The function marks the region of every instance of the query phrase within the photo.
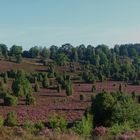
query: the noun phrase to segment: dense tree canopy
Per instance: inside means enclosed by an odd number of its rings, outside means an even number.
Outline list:
[[[22,47],[20,46],[14,45],[8,50],[6,45],[2,44],[0,44],[0,57],[6,57],[8,53],[12,56],[15,56],[16,60],[16,62],[20,63],[22,59],[21,56],[23,57],[32,58],[40,58],[44,60],[48,59],[52,59],[56,64],[61,66],[65,66],[73,63],[74,67],[75,66],[74,62],[76,62],[82,65],[86,69],[89,74],[94,76],[94,80],[106,80],[108,79],[124,81],[130,81],[134,84],[138,84],[140,80],[140,44],[131,44],[119,45],[115,45],[114,48],[109,48],[109,46],[102,44],[104,45],[99,45],[96,47],[89,45],[87,47],[83,44],[79,45],[80,46],[75,47],[68,43],[64,44],[60,47],[53,45],[49,48],[39,46],[35,46],[29,49],[22,52]],[[88,80],[91,81],[92,83],[92,80]]]

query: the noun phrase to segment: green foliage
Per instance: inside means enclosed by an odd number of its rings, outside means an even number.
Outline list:
[[[35,58],[39,56],[39,50],[38,46],[35,46],[31,48],[30,47],[29,54],[31,58]]]
[[[59,117],[59,116],[54,113],[50,116],[49,120],[49,124],[52,129],[61,129],[59,130],[64,131],[66,129],[67,125],[67,123],[64,117],[62,116]]]
[[[123,133],[126,132],[132,131],[132,128],[130,128],[130,124],[126,123],[120,124],[120,125],[116,123],[117,124],[115,124],[109,128],[109,133],[112,135],[118,135]]]
[[[73,128],[72,127],[73,131],[74,131],[79,134],[83,136],[90,136],[93,128],[92,121],[92,120],[91,116],[86,116],[88,117],[83,117],[81,121],[76,122]]]
[[[48,88],[49,84],[50,86],[49,80],[46,74],[45,74],[43,78],[42,84],[43,88]]]
[[[9,106],[14,106],[18,104],[18,98],[11,95],[7,93],[6,93],[4,97],[4,105]]]
[[[120,125],[127,122],[131,124],[130,125],[131,127],[135,127],[137,128],[140,123],[140,111],[139,104],[135,101],[129,96],[121,92],[113,93],[109,93],[104,91],[104,92],[97,94],[95,98],[93,99],[92,104],[92,109],[94,116],[94,123],[95,127],[97,125],[109,126],[109,127],[117,123]]]
[[[92,92],[95,92],[96,90],[96,85],[94,83],[92,86]]]
[[[136,94],[134,90],[131,94],[132,95],[132,99],[135,100],[136,98]]]
[[[80,94],[80,100],[83,101],[84,99],[84,95],[82,94]]]
[[[35,124],[35,128],[38,130],[43,130],[41,129],[45,128],[45,126],[43,122],[39,121],[39,122]]]
[[[57,64],[61,66],[67,65],[66,64],[69,60],[67,55],[66,54],[62,52],[63,53],[58,53],[57,58]]]
[[[34,96],[30,94],[27,94],[26,97],[26,105],[35,105],[36,104],[36,100]]]
[[[23,72],[25,71],[18,71],[16,75],[15,81],[13,81],[12,86],[13,94],[18,97],[21,96],[23,96],[27,94],[27,93],[31,94],[32,92],[32,87],[30,83],[26,77],[25,73]]]
[[[8,76],[6,71],[3,76],[3,80],[5,84],[6,83],[8,82]]]
[[[71,96],[72,95],[74,91],[73,86],[71,82],[68,82],[66,86],[66,94],[67,96]]]
[[[5,89],[4,83],[3,79],[0,79],[0,91],[2,91],[2,93]]]
[[[4,122],[4,119],[1,115],[0,117],[0,126],[3,126]]]
[[[5,57],[6,58],[7,58],[7,54],[8,50],[7,46],[4,44],[0,44],[1,55]]]
[[[39,85],[39,84],[36,80],[34,88],[35,92],[38,92],[40,88]]]
[[[10,54],[13,56],[20,55],[22,52],[22,47],[21,46],[13,45],[10,49]]]
[[[22,62],[22,58],[21,54],[17,55],[16,56],[16,63],[21,63]]]
[[[120,84],[119,86],[119,90],[121,93],[123,89],[122,88],[122,84]]]
[[[48,49],[45,47],[41,50],[40,55],[45,58],[49,58],[50,57],[50,53]]]
[[[49,64],[48,71],[48,77],[50,78],[54,78],[55,76],[55,72],[56,74],[55,69],[55,65],[53,64]]]
[[[31,121],[28,120],[24,122],[23,127],[24,129],[32,133],[36,131],[36,129],[34,123]]]
[[[82,76],[83,80],[85,80],[85,82],[89,83],[93,83],[95,81],[95,77],[92,72],[84,72]]]
[[[36,123],[34,123],[31,121],[28,120],[24,122],[26,123],[23,124],[23,128],[32,133],[38,132],[39,131],[43,129],[44,127],[45,129],[45,127],[44,123],[40,121]]]
[[[7,118],[5,120],[4,124],[8,126],[13,126],[17,125],[17,117],[15,113],[14,112],[10,112],[7,114]]]

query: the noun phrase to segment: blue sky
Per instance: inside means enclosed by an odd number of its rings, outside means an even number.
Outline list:
[[[10,48],[13,44],[22,45],[24,49],[28,49],[35,45],[47,46],[48,47],[54,44],[59,46],[65,43],[70,43],[75,46],[82,44],[86,45],[91,44],[95,46],[98,44],[106,44],[112,47],[113,45],[123,43],[140,43],[140,0],[0,0],[0,43],[6,43]]]

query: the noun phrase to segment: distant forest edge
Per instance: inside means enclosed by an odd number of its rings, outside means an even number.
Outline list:
[[[109,80],[124,81],[130,82],[135,85],[139,85],[140,83],[140,44],[131,44],[119,45],[115,45],[114,48],[109,48],[108,46],[104,45],[99,45],[96,47],[89,45],[87,47],[83,44],[76,47],[72,46],[73,45],[66,43],[68,44],[65,44],[60,47],[53,45],[49,48],[43,47],[34,46],[28,50],[23,51],[23,50],[22,46],[14,45],[12,47],[8,49],[6,45],[4,44],[0,44],[0,57],[1,59],[5,59],[11,61],[14,59],[16,63],[21,63],[24,57],[25,58],[37,58],[41,60],[39,61],[45,65],[47,65],[47,61],[50,60],[56,65],[64,66],[69,65],[72,67],[74,71],[78,70],[75,68],[77,63],[81,64],[83,72],[82,74],[82,78],[87,82],[93,82],[94,80],[99,81]]]

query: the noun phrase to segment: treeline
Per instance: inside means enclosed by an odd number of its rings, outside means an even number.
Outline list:
[[[140,84],[140,52],[140,44],[115,45],[114,48],[109,48],[108,46],[104,45],[99,45],[96,47],[89,45],[87,47],[84,45],[80,45],[76,47],[75,47],[70,44],[65,44],[60,47],[54,45],[49,48],[36,46],[24,51],[23,50],[21,46],[14,45],[8,50],[5,44],[0,44],[0,56],[5,58],[14,57],[16,58],[16,62],[19,63],[22,61],[22,57],[29,58],[41,58],[43,63],[48,59],[52,59],[53,60],[55,64],[62,66],[69,65],[69,64],[73,67],[75,67],[77,63],[81,64],[82,68],[85,72],[85,70],[87,71],[82,74],[83,79],[84,79],[88,82],[92,82],[94,78],[94,80],[100,80],[100,81],[113,79],[112,80],[128,81],[132,81],[134,85],[135,84]]]

